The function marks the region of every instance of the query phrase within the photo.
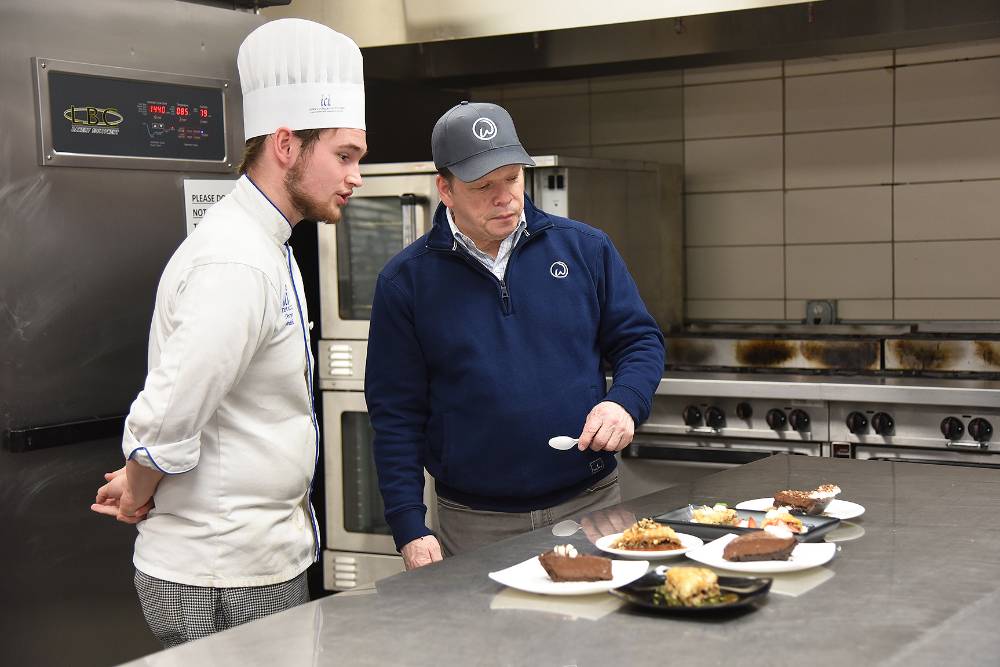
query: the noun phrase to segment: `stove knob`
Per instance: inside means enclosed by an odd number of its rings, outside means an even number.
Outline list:
[[[706,425],[713,429],[719,430],[726,426],[726,419],[724,411],[714,406],[707,408],[705,415]]]
[[[765,419],[770,428],[776,431],[783,430],[787,421],[785,414],[781,409],[772,409],[767,412]]]
[[[941,431],[945,438],[951,441],[959,440],[962,436],[964,432],[964,426],[961,420],[954,417],[946,417],[941,423]]]
[[[895,426],[893,417],[887,413],[879,412],[872,417],[872,427],[877,434],[883,436],[890,436],[894,434],[894,426]]]
[[[806,432],[810,431],[810,417],[805,411],[796,409],[791,411],[789,415],[789,425],[795,430],[801,432]]]
[[[868,429],[868,421],[864,414],[856,411],[849,414],[846,420],[846,424],[849,431],[855,435],[859,435],[867,433]]]
[[[752,418],[753,414],[753,410],[751,405],[747,402],[742,402],[736,405],[736,413],[739,419],[748,420]]]
[[[993,428],[990,422],[981,418],[975,418],[969,422],[968,430],[971,437],[977,442],[984,443],[990,440],[993,433]]]
[[[695,406],[691,405],[686,407],[682,413],[682,417],[686,425],[692,428],[694,428],[702,425],[702,412]]]

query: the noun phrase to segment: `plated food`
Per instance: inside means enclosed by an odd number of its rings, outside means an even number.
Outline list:
[[[541,563],[539,555],[526,560],[501,570],[488,573],[489,578],[496,582],[521,591],[543,595],[570,596],[587,595],[606,592],[634,581],[645,575],[649,564],[647,560],[610,560],[611,580],[573,581],[554,581]],[[585,554],[578,554],[576,560]],[[578,573],[570,572],[571,576]]]
[[[706,505],[698,506],[692,506],[690,512],[692,522],[702,524],[715,525],[734,526],[738,525],[740,518],[736,510],[729,508],[725,503],[718,503],[710,507]]]
[[[767,510],[760,527],[766,530],[770,527],[780,527],[796,534],[801,534],[808,531],[808,527],[798,518],[794,516],[785,508]]]
[[[556,546],[551,550],[540,555],[538,559],[550,579],[555,582],[577,582],[608,581],[612,579],[611,560],[600,556],[581,554],[570,544]]]
[[[832,500],[841,493],[840,487],[834,484],[824,484],[811,491],[795,490],[784,490],[776,492],[773,497],[774,507],[787,507],[798,510],[809,515],[819,515],[825,510]]]
[[[731,560],[726,558],[725,551],[727,546],[739,537],[734,534],[728,534],[699,548],[690,551],[686,554],[691,559],[714,568],[739,572],[765,574],[791,572],[809,569],[823,565],[834,557],[837,546],[832,543],[798,543],[793,536],[791,542],[793,548],[785,560],[774,559],[782,554],[776,550],[770,553],[760,553],[760,557],[769,556],[769,560]],[[758,531],[741,537],[765,535],[764,531]],[[769,540],[765,547],[773,548],[777,546],[775,542]],[[786,537],[784,548],[789,544]],[[743,548],[749,549],[743,541]],[[734,555],[730,550],[730,558]]]
[[[769,578],[718,576],[707,568],[683,566],[668,569],[658,568],[633,582],[610,591],[614,595],[634,605],[656,613],[675,615],[698,615],[724,613],[751,607],[767,595],[773,580]]]
[[[791,531],[782,526],[771,525],[766,527],[761,531],[738,536],[726,544],[723,551],[723,558],[728,561],[739,562],[780,560],[787,561],[798,543]]]
[[[717,604],[725,601],[719,588],[717,575],[710,569],[698,567],[675,567],[669,569],[666,573],[663,586],[654,595],[654,599],[657,595],[662,599],[662,603],[670,605],[699,606],[706,604]]]
[[[622,550],[671,550],[683,548],[683,544],[675,531],[670,527],[659,523],[647,518],[643,518],[626,530],[615,540],[610,544],[611,548]]]
[[[649,519],[643,519],[624,532],[604,536],[595,541],[595,546],[602,551],[613,555],[627,558],[664,559],[680,557],[690,549],[701,546],[705,543],[698,537],[685,533],[675,532],[674,529]]]
[[[767,511],[784,508],[794,515],[811,517],[816,516],[830,517],[845,520],[857,518],[865,513],[865,508],[859,504],[838,499],[837,496],[843,492],[837,484],[823,484],[811,490],[788,489],[775,492],[772,497],[755,499],[741,502],[735,508],[741,510]]]

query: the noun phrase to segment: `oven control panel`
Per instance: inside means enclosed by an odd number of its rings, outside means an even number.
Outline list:
[[[1000,424],[1000,410],[943,406],[927,406],[833,403],[830,407],[830,439],[834,442],[922,447],[983,452],[1000,450],[1000,437],[994,431]]]
[[[821,401],[802,401],[775,399],[729,398],[655,395],[650,417],[640,428],[639,432],[694,436],[706,438],[745,438],[796,442],[809,441],[828,441],[830,434],[828,405]]]

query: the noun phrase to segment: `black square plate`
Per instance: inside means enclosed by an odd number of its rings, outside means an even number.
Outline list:
[[[741,534],[753,532],[762,529],[696,523],[691,521],[690,514],[690,506],[685,506],[654,517],[656,521],[674,526],[681,532],[691,534],[706,540],[713,540],[728,533]],[[824,516],[794,515],[809,529],[804,533],[796,535],[796,539],[801,542],[808,542],[819,541],[822,536],[840,524],[840,519]],[[738,516],[742,519],[753,517],[760,526],[767,512],[759,511],[736,509]]]
[[[731,612],[740,609],[752,608],[767,595],[774,579],[757,577],[719,576],[718,582],[725,599],[720,603],[697,606],[669,605],[658,602],[653,593],[664,583],[664,576],[658,569],[624,586],[610,591],[614,595],[634,605],[657,612],[666,614],[693,615]]]

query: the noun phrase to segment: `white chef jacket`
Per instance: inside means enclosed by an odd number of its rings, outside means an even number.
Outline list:
[[[131,406],[122,440],[125,457],[167,473],[154,493],[155,507],[139,525],[134,557],[135,568],[153,577],[188,585],[218,587],[260,586],[287,581],[304,571],[317,556],[318,530],[308,496],[316,463],[318,434],[312,403],[312,361],[305,324],[308,320],[300,272],[287,244],[292,226],[246,175],[238,180],[234,192],[210,208],[201,223],[173,254],[160,279],[150,333],[146,385]]]

